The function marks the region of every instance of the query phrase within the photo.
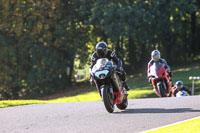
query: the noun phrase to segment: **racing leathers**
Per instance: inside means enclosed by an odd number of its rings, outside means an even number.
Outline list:
[[[173,87],[172,87],[170,92],[171,96],[172,97],[176,97],[176,94],[180,91],[184,91],[182,90],[186,91],[189,95],[193,95],[192,94],[188,87],[186,86],[181,87],[183,88],[176,88],[175,86]]]
[[[97,53],[95,51],[92,55],[91,60],[91,64],[89,69],[90,73],[90,79],[91,77],[90,81],[91,80],[90,82],[93,82],[93,77],[91,76],[91,72],[93,67],[96,63],[97,60],[101,58],[107,58],[108,60],[112,60],[117,66],[118,70],[120,70],[121,74],[120,76],[119,74],[119,76],[123,83],[123,85],[127,91],[128,90],[131,89],[127,86],[126,81],[126,73],[122,67],[122,62],[116,55],[113,51],[109,49],[107,52],[107,55],[104,57],[99,57]]]
[[[163,64],[166,70],[169,74],[170,78],[171,81],[172,79],[171,80],[172,74],[172,72],[171,74],[170,68],[167,63],[165,59],[160,58],[160,60],[159,58],[157,62],[159,62]],[[151,65],[152,66],[155,61],[152,59],[151,59],[148,64],[147,72],[147,76],[149,79],[150,70]],[[150,83],[150,80],[149,81]]]

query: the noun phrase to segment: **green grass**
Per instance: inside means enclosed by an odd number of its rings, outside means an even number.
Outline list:
[[[73,102],[88,101],[100,101],[101,99],[97,91],[94,87],[92,88],[89,86],[79,86],[79,88],[74,88],[74,90],[70,92],[66,92],[59,95],[55,97],[46,99],[53,99],[51,100],[6,100],[0,101],[0,108],[12,106],[16,106],[23,105],[32,104],[51,103]],[[131,99],[142,98],[146,98],[157,97],[152,89],[154,89],[149,84],[144,75],[136,78],[132,78],[128,80],[128,84],[131,88],[131,90],[127,93],[129,93],[128,98]],[[176,69],[172,69],[174,73],[173,78],[173,82],[176,82],[177,80],[181,80],[185,83],[184,84],[191,88],[192,84],[192,82],[188,80],[189,76],[200,76],[200,64],[195,64],[197,65],[193,65]],[[195,82],[195,95],[200,95],[200,80]]]
[[[174,83],[178,80],[182,80],[184,83],[184,85],[189,86],[187,87],[192,88],[192,81],[190,80],[189,79],[190,76],[200,76],[200,64],[196,64],[194,65],[182,68],[176,69],[174,71],[173,79]],[[196,81],[195,82],[195,88],[194,92],[196,92],[193,94],[197,95],[200,95],[200,80]]]
[[[0,101],[0,108],[4,108],[7,107],[24,105],[33,104],[55,103],[71,102],[92,101],[100,101],[101,99],[96,89],[94,88],[89,87],[85,86],[80,86],[79,88],[75,88],[72,92],[63,93],[64,97],[55,98],[51,100],[4,100]],[[129,79],[128,84],[131,88],[132,90],[129,91],[129,94],[128,99],[144,98],[157,97],[153,91],[151,86],[149,84],[145,78],[145,76],[141,76],[136,79],[137,78],[133,78]],[[175,133],[180,132],[180,133],[184,132],[191,133],[195,133],[200,132],[200,118],[189,121],[173,125],[162,128],[147,132],[148,133],[157,133],[164,132]],[[193,65],[176,69],[172,69],[174,73],[173,78],[173,80],[174,84],[177,80],[181,80],[185,83],[183,84],[186,85],[191,88],[192,84],[192,83],[189,79],[188,81],[189,76],[200,76],[200,64],[195,64],[197,65]],[[200,80],[195,82],[195,95],[200,95]]]
[[[48,101],[34,100],[3,100],[1,101],[0,102],[0,108],[9,107],[14,106],[25,105],[32,104],[36,104],[47,103]]]
[[[100,101],[101,99],[101,98],[97,92],[95,91],[91,91],[93,92],[89,92],[85,93],[70,97],[64,97],[51,100],[50,101],[54,103],[69,102],[76,102],[91,101]]]
[[[200,118],[196,118],[198,119],[195,119],[188,121],[177,124],[176,124],[169,126],[168,126],[161,128],[150,131],[144,132],[147,133],[199,133],[200,131]]]

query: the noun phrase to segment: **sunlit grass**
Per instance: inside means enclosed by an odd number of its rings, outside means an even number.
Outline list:
[[[173,72],[184,72],[189,71],[193,68],[179,68],[181,69],[177,69]]]
[[[96,90],[94,91],[88,92],[81,94],[80,94],[73,96],[67,97],[63,97],[51,100],[6,100],[0,101],[0,108],[12,106],[17,106],[22,105],[33,104],[50,103],[57,103],[72,102],[76,102],[93,101],[101,101],[101,98],[98,92]],[[129,93],[128,98],[131,99],[136,98],[149,97],[147,96],[153,93],[153,91],[151,90],[136,90],[138,91],[130,90]]]
[[[6,100],[0,101],[0,108],[12,106],[16,106],[23,105],[32,104],[51,103],[55,103],[72,102],[91,101],[101,101],[101,98],[95,88],[90,89],[88,88],[89,89],[84,89],[76,91],[75,91],[69,95],[68,95],[65,97],[61,97],[56,99],[48,100]],[[131,99],[144,98],[157,97],[154,92],[152,86],[150,86],[146,78],[141,76],[139,77],[141,78],[135,79],[132,78],[128,80],[128,85],[129,85],[131,89],[128,93],[128,98]],[[174,83],[178,80],[182,80],[184,83],[184,85],[187,85],[190,89],[192,85],[192,81],[188,80],[189,76],[200,76],[200,66],[198,63],[197,65],[193,65],[190,67],[180,68],[172,70],[174,73],[173,77],[173,81]],[[200,95],[200,79],[199,81],[195,81],[195,95]]]
[[[134,91],[129,91],[128,94],[128,99],[135,99],[142,98],[146,98],[149,97],[147,98],[152,97],[156,97],[156,94],[154,94],[153,90],[135,90],[137,91],[132,90]]]
[[[80,94],[75,96],[69,97],[65,97],[52,100],[48,101],[51,102],[55,103],[68,102],[76,102],[91,101],[100,101],[101,99],[100,94],[99,96],[98,92],[94,91],[86,93],[83,94]]]
[[[185,122],[177,124],[176,124],[162,128],[146,132],[144,133],[199,133],[200,131],[200,118],[199,118]]]
[[[172,72],[174,72],[173,79],[173,81],[174,83],[179,80],[183,81],[184,85],[188,86],[191,90],[192,86],[192,81],[190,80],[189,79],[190,76],[200,76],[200,64],[195,64],[197,65],[193,65],[189,67],[182,68],[176,69]],[[195,88],[194,93],[195,95],[199,95],[200,93],[200,81],[195,81]]]
[[[34,100],[3,100],[1,101],[0,102],[0,108],[8,107],[13,106],[25,105],[32,104],[36,104],[47,103],[48,101]]]
[[[77,95],[76,96],[64,97],[51,100],[6,100],[0,101],[0,108],[14,106],[25,105],[30,104],[34,104],[51,103],[57,103],[72,102],[76,102],[93,101],[101,101],[101,98],[98,92],[96,91],[91,91],[93,92],[89,92]],[[138,91],[131,90],[129,93],[128,98],[131,99],[136,98],[149,97],[147,96],[153,93],[153,91],[151,90],[136,90]]]

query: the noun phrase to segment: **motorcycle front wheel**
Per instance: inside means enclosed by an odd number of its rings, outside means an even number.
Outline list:
[[[102,86],[101,88],[101,92],[103,100],[106,110],[110,113],[112,113],[114,110],[114,101],[113,97],[112,99],[113,95],[106,86]]]
[[[162,83],[161,83],[157,86],[158,88],[158,90],[160,94],[160,97],[167,97],[166,91]]]

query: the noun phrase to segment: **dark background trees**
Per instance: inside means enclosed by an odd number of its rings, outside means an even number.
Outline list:
[[[200,2],[196,0],[178,0],[174,1],[170,0],[120,0],[116,1],[98,0],[45,0],[41,1],[33,0],[14,0],[16,1],[1,0],[0,3],[0,86],[0,99],[36,98],[60,90],[65,89],[73,83],[74,67],[75,60],[79,60],[81,67],[88,63],[90,56],[94,49],[95,44],[99,41],[104,41],[108,43],[110,48],[116,51],[117,55],[123,60],[125,67],[129,74],[133,74],[139,71],[145,71],[147,62],[150,58],[150,54],[153,49],[160,49],[162,57],[166,59],[171,66],[177,66],[200,61]]]

